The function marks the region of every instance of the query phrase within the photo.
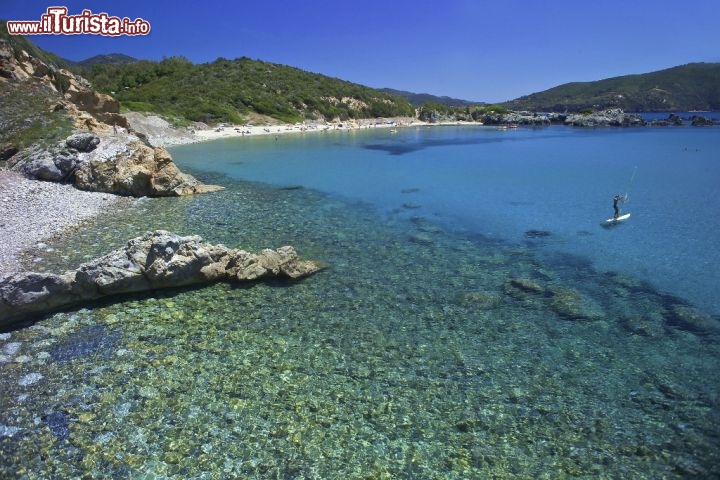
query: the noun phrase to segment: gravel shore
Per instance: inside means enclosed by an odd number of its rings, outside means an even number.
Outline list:
[[[82,222],[111,209],[117,208],[123,203],[131,202],[132,200],[111,194],[81,191],[69,185],[27,179],[22,175],[4,170],[0,170],[0,278],[23,270],[20,260],[21,253],[30,248],[52,248],[51,243],[53,238],[72,228],[80,226]]]

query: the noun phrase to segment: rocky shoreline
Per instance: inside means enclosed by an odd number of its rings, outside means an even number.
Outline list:
[[[487,114],[475,119],[462,117],[437,115],[431,120],[421,120],[417,118],[371,119],[319,123],[315,122],[297,124],[249,125],[221,125],[213,127],[203,124],[196,124],[191,127],[175,127],[158,115],[133,112],[126,114],[130,128],[154,147],[166,147],[177,145],[210,141],[229,138],[306,133],[381,128],[393,129],[410,127],[460,125],[482,125],[499,127],[520,126],[539,127],[553,125],[563,125],[582,128],[613,127],[715,126],[720,125],[720,120],[698,115],[685,118],[671,112],[667,118],[649,121],[645,120],[638,114],[625,112],[620,109],[610,109],[591,113],[552,113],[517,111]]]

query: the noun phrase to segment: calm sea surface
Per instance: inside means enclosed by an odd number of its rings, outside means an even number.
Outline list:
[[[558,127],[499,131],[488,127],[427,128],[363,131],[329,134],[228,140],[177,148],[173,153],[179,165],[226,174],[231,177],[283,186],[303,185],[347,199],[369,202],[386,215],[427,218],[449,229],[514,243],[528,243],[527,231],[534,230],[550,233],[544,237],[532,237],[529,242],[544,254],[569,253],[588,259],[597,269],[631,273],[716,314],[720,313],[720,132],[719,128],[607,129],[586,130]],[[621,210],[632,213],[631,222],[611,229],[600,228],[601,222],[613,216],[612,196],[629,193],[629,202]]]
[[[120,246],[147,230],[161,228],[251,250],[293,244],[302,256],[326,262],[328,268],[304,280],[210,286],[129,296],[51,315],[31,325],[0,333],[0,478],[267,479],[401,479],[719,478],[720,474],[720,302],[719,128],[572,129],[560,127],[508,130],[474,127],[439,127],[242,138],[173,148],[175,162],[206,182],[225,185],[223,192],[186,198],[146,199],[52,244],[53,251],[34,252],[33,269],[63,271]],[[612,215],[612,195],[629,193],[622,210],[633,214],[627,223],[607,229],[600,224]]]

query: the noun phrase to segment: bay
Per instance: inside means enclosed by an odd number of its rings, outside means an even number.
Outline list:
[[[720,131],[716,128],[577,129],[562,127],[538,129],[499,130],[488,127],[437,127],[433,128],[400,129],[396,134],[384,129],[315,135],[243,138],[175,148],[173,152],[178,164],[195,169],[218,172],[237,178],[283,186],[302,185],[345,198],[369,202],[386,214],[426,217],[450,229],[511,242],[524,242],[526,231],[537,230],[552,234],[534,242],[545,254],[566,253],[583,256],[598,269],[634,274],[715,314],[720,313],[720,226],[720,165],[716,158],[720,148]],[[630,201],[620,207],[633,214],[630,222],[612,229],[598,228],[605,219],[612,217],[612,196],[628,193]]]
[[[103,254],[147,230],[162,228],[249,250],[293,244],[302,256],[322,261],[328,268],[302,281],[216,285],[127,296],[58,313],[3,335],[0,344],[0,478],[570,478],[711,478],[719,476],[720,322],[702,304],[712,306],[713,270],[701,265],[714,260],[715,225],[717,129],[578,130],[561,128],[504,130],[443,127],[422,129],[249,138],[178,147],[172,152],[178,164],[206,182],[225,185],[226,191],[193,197],[145,199],[126,211],[115,212],[53,244],[54,251],[40,253],[33,268],[61,271]],[[599,223],[612,214],[612,194],[630,192],[631,222],[606,231]],[[705,279],[693,284],[682,263]],[[668,223],[689,216],[694,220],[671,228]]]

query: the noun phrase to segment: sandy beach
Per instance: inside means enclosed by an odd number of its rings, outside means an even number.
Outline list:
[[[147,115],[135,112],[125,114],[129,121],[132,129],[144,135],[153,146],[168,146],[209,141],[228,138],[237,138],[270,135],[276,136],[291,134],[321,133],[328,132],[383,128],[391,130],[410,127],[452,125],[466,124],[479,125],[480,123],[457,122],[441,123],[429,123],[421,121],[413,117],[366,119],[357,119],[346,121],[327,122],[313,121],[291,124],[222,124],[212,127],[202,124],[196,124],[191,127],[176,128],[162,118],[156,115]]]
[[[221,124],[213,128],[199,130],[195,132],[196,141],[209,141],[224,138],[264,135],[277,135],[310,133],[315,132],[319,133],[333,131],[384,128],[399,128],[422,125],[426,124],[411,118],[398,118],[394,119],[363,119],[333,122],[308,122],[292,124],[268,125],[247,125]]]

